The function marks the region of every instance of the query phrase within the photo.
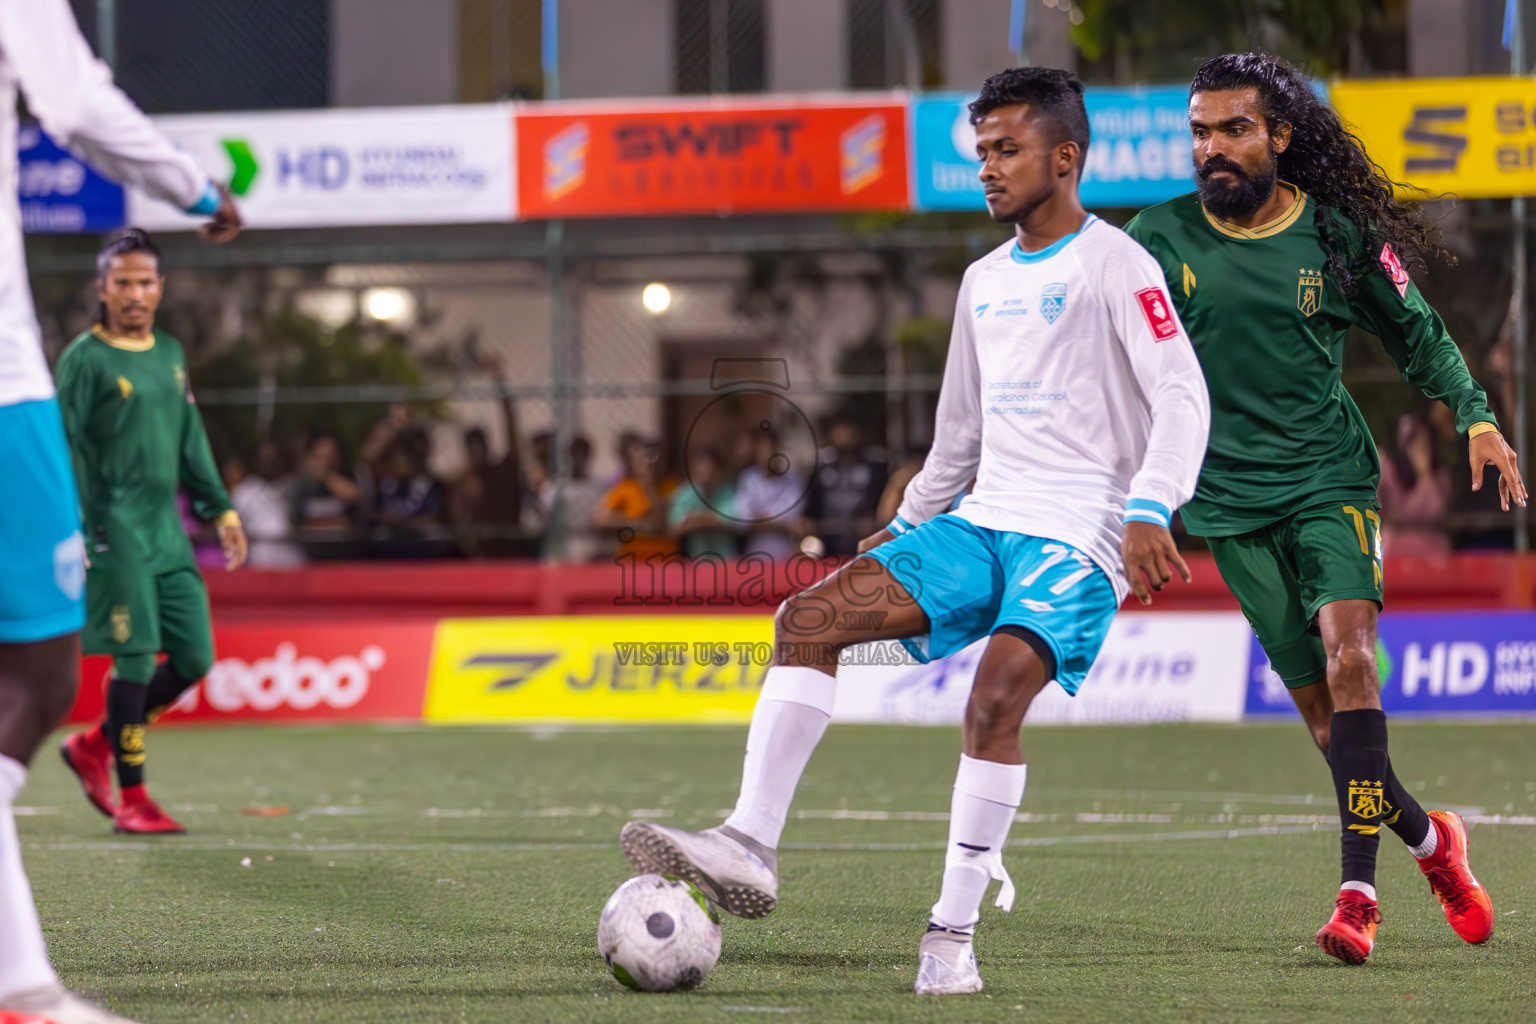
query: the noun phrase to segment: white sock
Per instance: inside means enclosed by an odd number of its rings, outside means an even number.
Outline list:
[[[1377,900],[1377,894],[1374,885],[1370,883],[1355,881],[1346,882],[1341,885],[1341,892],[1351,890],[1360,892],[1373,902]]]
[[[797,666],[774,666],[768,670],[749,730],[738,803],[725,823],[772,849],[776,849],[801,775],[830,721],[836,686],[835,678],[815,669]]]
[[[1010,911],[1014,894],[1013,885],[1002,866],[1001,853],[1025,788],[1026,766],[978,760],[962,755],[954,786],[944,875],[940,898],[932,909],[932,920],[943,927],[963,931],[971,929],[979,919],[980,905],[993,878],[1003,883],[996,905]]]
[[[1414,858],[1423,859],[1432,856],[1438,848],[1438,831],[1435,826],[1433,819],[1430,819],[1426,838],[1420,844],[1408,847]]]
[[[27,770],[20,762],[0,754],[0,998],[56,984],[58,979],[48,960],[45,945],[29,883],[23,868],[20,843],[15,827],[12,806],[27,777]]]

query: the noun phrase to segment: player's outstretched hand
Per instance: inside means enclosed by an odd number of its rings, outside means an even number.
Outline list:
[[[219,525],[217,529],[219,539],[226,561],[227,571],[233,571],[245,564],[248,554],[248,542],[242,526],[238,521],[232,520]]]
[[[1146,522],[1134,521],[1125,524],[1122,541],[1122,552],[1126,575],[1133,591],[1143,605],[1150,605],[1152,600],[1150,591],[1160,591],[1176,571],[1185,582],[1191,581],[1190,571],[1179,553],[1169,530],[1165,527]]]
[[[1502,510],[1509,511],[1511,500],[1523,507],[1527,504],[1528,495],[1518,468],[1517,456],[1499,431],[1486,431],[1469,440],[1469,453],[1472,476],[1472,489],[1477,492],[1482,486],[1485,467],[1492,464],[1500,472],[1499,489]]]
[[[862,555],[888,541],[892,540],[893,536],[888,529],[883,528],[875,533],[865,538],[859,543],[857,553]]]
[[[221,199],[218,207],[208,222],[200,226],[197,233],[203,241],[214,244],[225,244],[235,239],[243,228],[243,219],[233,197],[226,187],[217,185]]]

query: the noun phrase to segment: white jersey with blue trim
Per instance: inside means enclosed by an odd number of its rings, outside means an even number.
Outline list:
[[[1123,568],[1121,537],[1125,520],[1168,524],[1173,511],[1193,495],[1206,448],[1210,418],[1209,397],[1198,360],[1166,292],[1165,278],[1157,262],[1124,232],[1090,215],[1078,231],[1039,251],[1027,254],[1012,240],[968,267],[959,293],[931,451],[906,491],[892,529],[899,534],[945,511],[974,476],[975,486],[953,513],[979,526],[1056,540],[1074,546],[1106,571],[1121,601],[1129,590]]]
[[[0,0],[0,406],[51,397],[55,392],[44,354],[27,276],[18,193],[17,90],[25,96],[28,108],[54,140],[118,181],[138,187],[181,208],[211,213],[219,195],[207,176],[188,155],[176,149],[112,82],[110,70],[92,54],[76,23],[68,0]]]

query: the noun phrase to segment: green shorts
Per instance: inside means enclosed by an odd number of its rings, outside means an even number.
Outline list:
[[[148,682],[156,654],[164,652],[182,678],[194,680],[205,675],[213,659],[210,611],[205,582],[197,569],[187,568],[157,575],[94,566],[88,571],[86,591],[87,619],[82,645],[85,653],[112,655],[117,675],[138,682]]]
[[[1260,529],[1242,535],[1207,538],[1217,566],[1250,623],[1273,668],[1288,688],[1301,687],[1326,679],[1327,659],[1316,622],[1319,608],[1334,601],[1360,599],[1383,603],[1379,503],[1372,497],[1308,507]]]

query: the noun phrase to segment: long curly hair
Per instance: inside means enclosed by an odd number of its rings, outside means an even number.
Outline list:
[[[1204,62],[1191,82],[1190,93],[1256,89],[1270,131],[1285,123],[1292,129],[1288,148],[1278,156],[1278,177],[1303,189],[1314,201],[1314,219],[1328,257],[1326,270],[1348,294],[1354,293],[1365,274],[1386,272],[1380,259],[1383,247],[1389,245],[1405,266],[1455,266],[1456,258],[1439,243],[1439,231],[1423,219],[1417,209],[1395,199],[1393,190],[1399,186],[1369,157],[1360,139],[1346,128],[1334,108],[1314,91],[1313,84],[1301,71],[1283,59],[1267,54],[1250,52],[1224,55]],[[1350,222],[1361,238],[1357,243],[1335,215]]]

